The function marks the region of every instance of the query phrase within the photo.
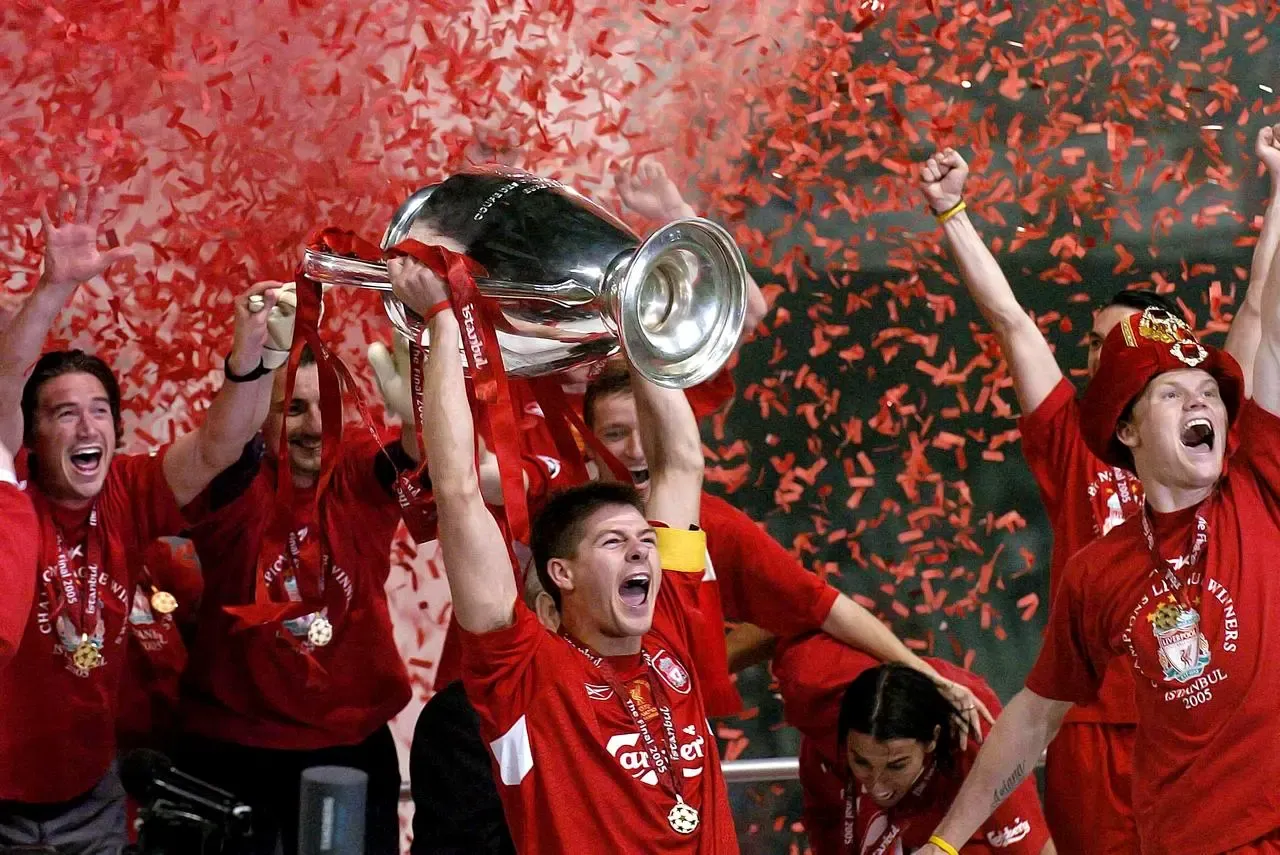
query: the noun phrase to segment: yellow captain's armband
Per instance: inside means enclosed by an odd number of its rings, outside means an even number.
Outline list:
[[[706,567],[706,535],[704,531],[683,530],[663,527],[657,527],[656,530],[660,564],[663,570],[692,573],[702,573]]]

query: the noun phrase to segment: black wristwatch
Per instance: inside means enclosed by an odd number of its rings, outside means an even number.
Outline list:
[[[237,375],[231,370],[229,361],[230,354],[224,360],[224,373],[227,380],[234,383],[246,383],[254,381],[270,373],[272,370],[267,368],[261,359],[257,367],[246,374],[242,375]]]

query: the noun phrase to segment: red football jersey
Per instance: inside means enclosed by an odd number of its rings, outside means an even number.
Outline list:
[[[678,760],[670,764],[686,802],[700,813],[700,824],[693,834],[677,833],[667,819],[675,802],[653,765],[633,719],[592,662],[566,640],[544,629],[523,603],[517,603],[515,623],[507,629],[480,635],[463,633],[463,680],[494,758],[495,777],[514,841],[522,854],[586,852],[721,855],[739,852],[714,736],[707,721],[702,696],[691,667],[700,603],[701,575],[665,571],[659,591],[652,629],[642,640],[664,685],[662,695],[654,694],[649,670],[639,656],[608,658],[620,682],[633,697],[667,698],[678,743]],[[659,745],[665,744],[660,720],[650,723]]]
[[[800,775],[805,801],[805,826],[815,855],[855,855],[873,852],[902,854],[923,846],[952,803],[980,747],[973,739],[951,772],[927,771],[916,787],[887,812],[859,792],[849,813],[845,787],[857,785],[848,773],[845,752],[837,743],[840,702],[847,686],[863,672],[880,664],[877,660],[822,633],[780,642],[773,663],[788,722],[801,731]],[[964,846],[962,851],[1012,855],[1038,855],[1049,836],[1033,779],[1028,779],[1013,793]],[[969,687],[994,715],[1000,713],[1000,701],[983,679],[946,661],[930,658],[926,660],[944,677]]]
[[[1274,571],[1273,556],[1280,553],[1280,419],[1248,400],[1233,430],[1240,443],[1216,492],[1197,506],[1167,515],[1152,514],[1161,563],[1151,555],[1140,519],[1131,519],[1085,549],[1069,563],[1050,613],[1047,638],[1026,687],[1043,696],[1083,704],[1096,698],[1109,662],[1119,660],[1134,674],[1139,718],[1135,748],[1134,805],[1143,851],[1210,855],[1249,842],[1280,827],[1280,751],[1275,750],[1272,737],[1280,726],[1280,690],[1269,672],[1280,653],[1280,578]],[[1198,514],[1206,522],[1208,541],[1198,565],[1187,567]],[[1166,569],[1175,573],[1190,600],[1184,603],[1166,576]]]
[[[115,726],[121,677],[125,663],[126,617],[137,568],[133,562],[151,540],[180,531],[184,522],[162,471],[162,454],[114,457],[96,504],[98,511],[97,527],[89,528],[90,509],[72,511],[41,500],[36,503],[42,526],[35,599],[17,655],[0,676],[0,799],[45,803],[67,800],[87,792],[102,778],[116,754]],[[58,547],[54,530],[61,532],[70,568],[84,584],[89,549],[85,542],[91,532],[98,538],[102,557],[97,586],[103,605],[98,631],[102,641],[102,666],[87,671],[78,669],[69,656],[81,640],[60,604],[62,599],[57,590]]]
[[[260,556],[275,497],[276,467],[270,455],[245,459],[219,477],[187,513],[197,522],[190,532],[205,576],[205,588],[181,698],[183,728],[206,737],[255,747],[304,750],[361,742],[400,711],[412,696],[407,673],[395,643],[384,587],[390,571],[390,546],[401,516],[388,476],[378,477],[379,445],[361,430],[346,438],[316,520],[306,516],[312,504],[308,491],[295,490],[294,532],[300,541],[324,531],[329,548],[326,596],[342,596],[344,604],[330,643],[319,647],[304,645],[309,627],[304,619],[238,630],[224,607],[253,604]]]
[[[37,557],[40,535],[34,509],[28,496],[12,483],[0,483],[0,590],[5,593],[0,599],[0,670],[4,669],[15,654],[30,615],[37,573]]]
[[[1050,601],[1056,595],[1069,558],[1140,510],[1143,504],[1142,482],[1126,470],[1104,464],[1085,445],[1081,431],[1079,407],[1072,384],[1064,377],[1037,409],[1020,420],[1024,456],[1035,479],[1054,534],[1049,577]],[[1133,679],[1119,662],[1108,671],[1096,702],[1073,709],[1066,722],[1102,722],[1133,725],[1137,720],[1133,697]]]

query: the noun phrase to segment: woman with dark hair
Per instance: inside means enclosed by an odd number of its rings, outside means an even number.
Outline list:
[[[962,740],[954,710],[930,679],[914,669],[895,664],[885,665],[820,633],[781,642],[773,664],[789,723],[801,730],[800,779],[804,792],[806,828],[814,855],[903,855],[924,846],[964,780],[979,747],[974,740]],[[1024,782],[980,830],[960,848],[963,852],[996,855],[1051,855],[1055,854],[1033,780]],[[942,660],[926,659],[944,677],[968,687],[994,714],[1000,711],[999,700],[982,678]]]

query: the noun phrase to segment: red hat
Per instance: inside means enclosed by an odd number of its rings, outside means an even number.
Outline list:
[[[1234,424],[1245,396],[1243,372],[1235,359],[1225,351],[1201,344],[1185,321],[1158,307],[1150,307],[1141,313],[1128,316],[1106,336],[1099,359],[1098,369],[1088,386],[1081,405],[1082,432],[1089,449],[1106,464],[1133,470],[1133,460],[1128,448],[1117,438],[1116,431],[1122,415],[1153,378],[1167,372],[1194,368],[1208,372],[1218,383],[1219,391],[1227,409],[1229,425]]]

